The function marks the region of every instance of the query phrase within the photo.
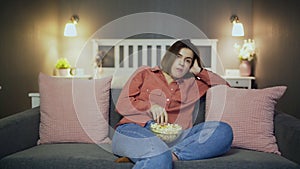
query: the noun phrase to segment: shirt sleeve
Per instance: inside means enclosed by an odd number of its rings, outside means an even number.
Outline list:
[[[204,69],[201,72],[196,75],[196,79],[199,81],[203,82],[204,83],[209,87],[211,87],[217,85],[223,84],[224,85],[228,85],[229,87],[229,85],[226,81],[226,80],[221,77],[215,73],[214,73],[211,71]]]
[[[117,112],[124,116],[130,116],[135,115],[148,116],[148,114],[151,104],[150,106],[149,100],[142,100],[138,97],[141,93],[141,86],[143,85],[144,81],[145,67],[144,69],[140,68],[131,77],[124,86],[121,92],[116,105]]]

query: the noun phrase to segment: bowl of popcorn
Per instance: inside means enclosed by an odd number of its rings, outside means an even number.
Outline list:
[[[169,143],[175,140],[181,135],[182,131],[182,127],[180,125],[176,124],[169,124],[171,123],[164,124],[152,123],[150,127],[151,131],[158,137],[164,141],[164,142]]]

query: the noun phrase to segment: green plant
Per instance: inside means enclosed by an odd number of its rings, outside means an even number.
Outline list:
[[[58,59],[58,60],[55,67],[58,69],[66,69],[71,68],[71,66],[66,58],[62,58]]]

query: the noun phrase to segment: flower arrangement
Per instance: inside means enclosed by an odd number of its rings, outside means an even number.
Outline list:
[[[239,45],[235,43],[234,46],[234,47],[236,50],[238,54],[238,58],[242,61],[243,60],[252,61],[255,55],[255,49],[256,49],[255,45],[255,41],[250,39],[246,40],[244,40],[244,43],[242,47]]]
[[[103,64],[103,60],[106,54],[106,52],[101,50],[97,53],[97,54],[95,58],[95,67],[101,68]]]
[[[67,69],[71,68],[71,66],[66,58],[60,58],[59,60],[58,58],[56,65],[54,66],[58,69]]]

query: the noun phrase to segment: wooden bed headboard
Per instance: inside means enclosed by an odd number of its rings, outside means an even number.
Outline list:
[[[101,51],[104,55],[103,74],[108,75],[114,75],[114,77],[118,76],[118,78],[126,76],[127,78],[139,67],[143,65],[147,65],[152,67],[160,64],[160,62],[168,47],[172,45],[178,39],[92,39],[93,48],[93,56],[97,56]],[[217,65],[217,39],[191,39],[191,42],[197,47],[200,52],[200,56],[204,65],[204,67],[216,73]],[[124,79],[120,81],[125,81],[128,79]]]

